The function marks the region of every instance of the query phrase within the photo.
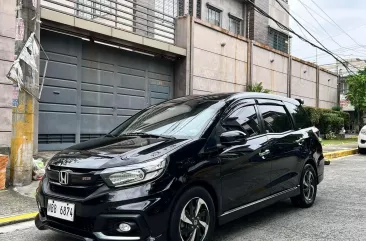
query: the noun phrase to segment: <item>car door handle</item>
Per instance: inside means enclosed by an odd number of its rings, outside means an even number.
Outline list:
[[[301,138],[295,141],[295,142],[299,144],[297,145],[302,145],[306,138]]]
[[[259,153],[259,156],[263,158],[264,160],[265,158],[265,156],[270,154],[270,150],[267,149],[265,150],[264,151]]]

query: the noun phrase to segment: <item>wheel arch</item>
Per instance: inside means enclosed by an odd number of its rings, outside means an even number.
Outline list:
[[[195,186],[201,187],[208,191],[213,201],[215,209],[216,215],[216,219],[218,216],[218,212],[219,214],[221,204],[220,200],[219,195],[216,191],[214,187],[209,183],[205,181],[200,180],[196,180],[189,183],[180,189],[175,196],[172,203],[173,203],[174,206],[183,193],[193,187],[197,187]]]
[[[309,158],[304,164],[302,170],[303,170],[307,163],[308,164],[312,165],[313,169],[314,168],[316,175],[316,180],[318,183],[318,171],[315,160],[311,158]]]

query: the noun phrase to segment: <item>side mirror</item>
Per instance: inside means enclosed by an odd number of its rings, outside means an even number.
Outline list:
[[[229,131],[221,134],[220,137],[221,144],[226,146],[243,144],[247,141],[246,140],[247,135],[244,133],[240,131]]]

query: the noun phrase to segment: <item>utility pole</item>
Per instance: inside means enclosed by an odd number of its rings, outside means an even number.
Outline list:
[[[26,92],[23,87],[19,92],[15,84],[14,86],[13,102],[12,117],[12,124],[11,155],[11,168],[10,175],[11,181],[14,186],[21,186],[30,184],[32,180],[33,159],[34,131],[35,111],[38,106],[38,102],[33,96]],[[17,4],[16,11],[16,27],[17,31],[15,42],[15,56],[19,55],[28,39],[33,32],[35,32],[35,36],[39,39],[40,33],[39,11],[40,7],[40,0],[16,0]],[[25,87],[34,88],[38,88],[39,78],[39,74],[26,64],[22,63],[21,65],[23,72],[23,80]],[[39,57],[36,62],[39,71]]]

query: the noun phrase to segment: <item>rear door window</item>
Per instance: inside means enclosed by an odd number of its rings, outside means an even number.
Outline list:
[[[312,126],[312,125],[307,114],[301,105],[297,105],[290,103],[285,102],[285,104],[288,110],[292,116],[295,122],[296,128],[299,129],[307,128]]]
[[[294,129],[293,128],[292,123],[290,117],[283,106],[273,105],[259,105],[259,110],[262,116],[264,124],[265,131],[268,133],[281,133],[289,131]]]

